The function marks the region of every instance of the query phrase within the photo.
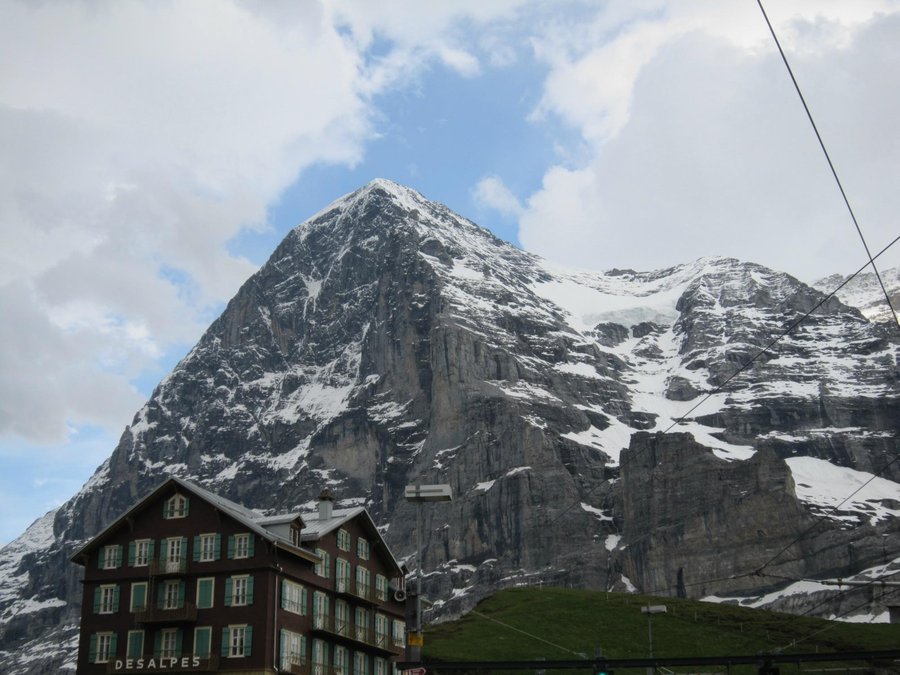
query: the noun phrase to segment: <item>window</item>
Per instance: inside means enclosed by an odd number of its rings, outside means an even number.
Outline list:
[[[291,528],[291,541],[293,545],[299,547],[301,544],[301,531],[299,527],[293,526]]]
[[[198,609],[208,609],[214,607],[214,592],[215,580],[212,576],[207,578],[200,578],[197,580],[196,603]]]
[[[327,670],[328,661],[327,644],[323,641],[319,639],[313,639],[312,648],[312,663],[313,661],[312,675],[325,675]]]
[[[101,569],[113,569],[121,566],[122,558],[122,547],[118,545],[109,545],[103,547],[101,551],[100,562]]]
[[[368,622],[368,612],[365,608],[357,607],[355,613],[355,639],[364,642],[368,642],[369,631]]]
[[[129,565],[137,567],[147,566],[153,554],[153,541],[149,539],[141,539],[129,543]]]
[[[349,593],[351,590],[351,566],[349,562],[341,558],[337,558],[335,562],[335,587],[336,591]]]
[[[133,582],[131,586],[130,603],[129,612],[139,612],[147,609],[147,598],[148,582]]]
[[[167,500],[164,504],[164,517],[168,519],[183,518],[188,516],[189,510],[189,498],[178,493]]]
[[[161,600],[161,608],[167,610],[178,609],[183,607],[184,599],[184,582],[179,580],[166,580],[160,588]]]
[[[387,661],[384,659],[379,657],[375,657],[374,662],[374,675],[388,675]]]
[[[137,659],[143,657],[144,641],[144,630],[129,630],[127,636],[127,645],[126,658],[131,659]]]
[[[389,621],[388,617],[379,613],[375,613],[375,642],[376,646],[387,649],[388,645],[388,641]]]
[[[94,605],[95,613],[104,614],[109,614],[117,612],[119,608],[119,589],[117,585],[103,585],[95,589]]]
[[[232,658],[251,656],[252,634],[252,627],[247,625],[230,625],[222,629],[222,656]]]
[[[368,657],[366,653],[358,651],[354,653],[354,675],[368,675]]]
[[[329,596],[322,592],[316,591],[313,595],[313,627],[319,629],[324,629],[329,627],[330,610],[329,609]]]
[[[160,562],[166,573],[173,573],[184,572],[186,568],[187,538],[183,537],[174,537],[161,540]]]
[[[383,602],[388,600],[388,581],[386,577],[376,573],[375,582],[375,589],[376,599]]]
[[[357,541],[357,554],[360,559],[364,560],[368,560],[370,557],[370,547],[369,543],[366,539],[360,538]]]
[[[161,658],[180,658],[181,654],[181,629],[169,628],[160,630],[160,645],[159,654]]]
[[[315,553],[321,558],[321,562],[316,564],[315,569],[316,574],[324,578],[330,578],[331,574],[331,568],[330,555],[325,551],[323,549],[317,548]]]
[[[350,661],[349,656],[349,651],[346,647],[340,646],[335,646],[334,651],[333,668],[336,675],[350,675],[349,670]]]
[[[340,550],[347,551],[351,551],[351,537],[349,532],[343,529],[340,529],[337,534],[337,545]]]
[[[213,533],[199,535],[194,537],[193,561],[198,562],[209,562],[218,560],[220,558],[221,542],[221,535]]]
[[[405,622],[400,620],[394,620],[392,628],[393,628],[392,641],[395,646],[404,647],[406,643],[405,636],[406,631]]]
[[[196,627],[194,631],[193,654],[202,659],[208,659],[211,655],[211,638],[212,628],[208,626]]]
[[[285,579],[282,584],[282,608],[293,613],[304,615],[307,613],[307,591],[303,586]]]
[[[116,634],[108,632],[92,634],[90,647],[91,661],[95,663],[107,663],[115,656],[116,650]]]
[[[350,635],[350,617],[349,604],[344,600],[338,598],[335,602],[335,632],[341,635]]]
[[[369,570],[361,566],[357,566],[356,573],[356,595],[363,598],[368,598],[371,596],[370,581],[371,576]]]
[[[240,533],[242,534],[230,535],[228,538],[228,545],[227,554],[229,559],[240,559],[254,557],[254,536],[248,533]]]
[[[225,601],[226,606],[237,606],[252,605],[253,601],[253,578],[248,575],[239,575],[226,578]]]
[[[296,665],[300,666],[305,665],[306,659],[306,641],[305,636],[288,630],[280,630],[280,657],[281,669],[284,671],[289,671],[291,665]]]

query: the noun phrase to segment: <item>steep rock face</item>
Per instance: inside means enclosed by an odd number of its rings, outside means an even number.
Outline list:
[[[680,595],[705,596],[715,587],[720,592],[738,590],[749,586],[742,575],[763,567],[778,551],[787,548],[791,564],[778,566],[779,573],[801,575],[805,572],[791,549],[795,541],[813,522],[796,497],[791,472],[787,464],[770,451],[760,451],[746,461],[732,462],[716,457],[710,450],[696,443],[690,435],[678,433],[659,435],[641,433],[634,436],[629,450],[622,455],[622,565],[624,573],[642,589],[667,591],[674,587]]]
[[[70,662],[78,616],[76,567],[66,562],[71,552],[171,472],[250,507],[271,511],[307,506],[325,484],[344,502],[366,503],[396,554],[413,556],[415,512],[401,497],[405,484],[450,482],[455,500],[423,509],[424,567],[441,573],[428,576],[427,589],[445,615],[456,613],[499,586],[540,581],[590,587],[630,586],[662,593],[763,593],[785,582],[766,577],[724,578],[753,570],[828,508],[840,487],[821,482],[819,462],[886,476],[873,499],[862,493],[826,518],[772,565],[784,576],[864,571],[888,543],[897,550],[898,467],[888,463],[898,450],[897,339],[874,329],[858,312],[832,299],[768,354],[729,378],[824,296],[785,274],[730,259],[709,259],[655,272],[570,273],[521,251],[412,191],[378,180],[333,204],[290,233],[265,266],[247,282],[184,360],[160,384],[123,434],[111,457],[76,496],[0,553],[0,632],[3,672],[52,672]]]

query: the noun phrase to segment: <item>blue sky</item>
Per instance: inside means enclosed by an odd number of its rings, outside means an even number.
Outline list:
[[[290,229],[334,199],[380,176],[410,185],[527,250],[576,267],[653,269],[709,255],[729,255],[766,264],[810,281],[834,272],[849,273],[861,265],[863,253],[755,4],[744,0],[561,0],[552,4],[523,0],[436,2],[189,0],[180,3],[0,0],[0,62],[13,65],[0,72],[0,309],[0,545],[19,535],[30,522],[72,496],[113,449],[122,430],[155,387]],[[892,0],[781,0],[768,7],[873,250],[897,235],[900,140],[894,129],[900,114],[900,2]],[[891,251],[883,266],[900,266],[900,252]]]

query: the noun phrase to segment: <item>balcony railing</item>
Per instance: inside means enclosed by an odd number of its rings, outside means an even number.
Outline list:
[[[175,671],[180,672],[206,672],[217,671],[219,666],[219,655],[209,654],[202,655],[192,654],[184,654],[178,657],[161,657],[160,655],[149,654],[128,659],[113,659],[108,662],[106,668],[106,673],[110,675],[121,673],[135,673],[139,662],[142,661],[141,666],[138,672],[145,673],[171,673]],[[148,667],[152,659],[154,667]]]
[[[187,602],[182,607],[176,608],[163,608],[152,606],[136,611],[136,622],[141,623],[180,622],[189,622],[196,621],[197,615],[197,606],[193,603]]]
[[[335,579],[335,589],[336,593],[352,596],[356,598],[365,600],[371,603],[375,603],[380,600],[375,596],[374,589],[371,584],[363,584],[358,582],[354,579],[345,577],[339,577]]]
[[[183,558],[177,561],[162,561],[155,559],[150,562],[150,574],[155,576],[160,575],[185,574],[187,567],[187,560]]]
[[[313,630],[325,632],[332,636],[341,637],[350,642],[373,647],[391,653],[398,653],[403,650],[403,645],[389,639],[388,634],[375,633],[367,626],[358,626],[350,623],[349,620],[337,618],[324,614],[313,615]]]

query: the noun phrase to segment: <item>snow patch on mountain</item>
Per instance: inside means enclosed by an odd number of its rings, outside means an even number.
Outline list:
[[[827,514],[830,519],[844,522],[850,525],[865,523],[874,524],[881,520],[900,517],[900,484],[869,473],[835,465],[824,460],[812,457],[793,457],[786,460],[794,478],[796,493],[799,499],[811,505],[814,513]]]

